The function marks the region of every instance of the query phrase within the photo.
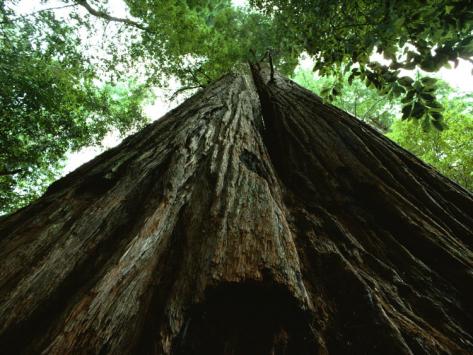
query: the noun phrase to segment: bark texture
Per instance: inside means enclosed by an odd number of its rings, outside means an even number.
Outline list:
[[[8,354],[208,354],[241,355],[377,354],[464,354],[473,353],[473,196],[366,125],[338,109],[323,104],[318,97],[286,79],[255,67],[251,73],[227,75],[153,124],[52,185],[46,194],[32,205],[0,221],[0,352]]]

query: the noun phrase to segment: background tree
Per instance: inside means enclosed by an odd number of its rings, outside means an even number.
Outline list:
[[[444,0],[425,3],[419,0],[411,1],[357,1],[341,0],[331,1],[315,0],[311,1],[251,0],[252,4],[265,13],[273,17],[275,27],[294,48],[303,48],[315,61],[314,70],[318,70],[321,74],[351,71],[351,77],[358,76],[369,85],[373,86],[381,93],[404,98],[403,115],[407,117],[426,120],[440,128],[442,124],[441,106],[435,99],[435,81],[427,78],[414,82],[410,77],[400,75],[400,69],[413,69],[418,68],[428,72],[433,72],[453,62],[457,65],[459,57],[470,61],[473,54],[473,15],[468,2]],[[381,53],[391,62],[388,66],[369,59],[374,51]]]
[[[387,133],[396,117],[400,115],[401,104],[399,99],[382,95],[374,88],[366,86],[364,82],[359,78],[355,78],[349,81],[349,74],[347,73],[341,78],[329,75],[322,77],[318,76],[312,70],[297,70],[293,76],[293,80],[322,97],[323,99],[341,109],[350,113],[361,120],[368,123],[383,133]]]
[[[339,72],[342,67],[383,93],[410,98],[404,106],[412,108],[406,115],[415,118],[428,117],[439,122],[442,118],[430,110],[436,106],[435,98],[430,96],[435,89],[430,82],[414,82],[407,77],[399,78],[400,69],[420,68],[427,71],[435,71],[445,65],[457,62],[459,58],[469,59],[473,55],[472,16],[467,3],[447,0],[433,2],[367,1],[363,0],[311,1],[250,1],[250,8],[233,7],[230,0],[211,1],[207,0],[180,1],[168,0],[124,0],[129,12],[128,19],[109,15],[114,3],[92,0],[69,0],[64,2],[70,11],[68,15],[74,28],[91,27],[95,20],[118,25],[120,34],[106,41],[105,47],[112,55],[101,62],[105,67],[114,71],[126,70],[139,63],[146,74],[159,83],[160,74],[172,74],[186,81],[201,85],[222,75],[235,65],[254,59],[252,52],[259,58],[270,48],[272,54],[273,64],[288,75],[295,67],[301,53],[305,52],[316,60],[315,69],[322,74]],[[392,61],[388,66],[370,61],[370,55],[376,50]],[[120,49],[119,41],[126,41]]]
[[[42,12],[32,21],[21,18],[10,22],[3,2],[1,3],[4,12],[0,12],[0,81],[0,171],[0,212],[9,212],[23,206],[42,193],[47,186],[59,176],[65,152],[77,150],[84,146],[100,144],[104,136],[113,128],[124,134],[143,126],[146,120],[141,111],[141,104],[148,93],[143,86],[131,81],[112,84],[98,82],[99,74],[92,64],[81,54],[80,42],[74,29],[63,24],[48,12]]]

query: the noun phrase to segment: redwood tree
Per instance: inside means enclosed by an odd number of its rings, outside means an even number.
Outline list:
[[[254,66],[251,71],[227,74],[148,127],[53,184],[42,198],[0,222],[0,350],[6,354],[288,354],[467,354],[473,352],[473,238],[473,196],[364,123],[330,105],[326,105],[313,94],[265,67]]]

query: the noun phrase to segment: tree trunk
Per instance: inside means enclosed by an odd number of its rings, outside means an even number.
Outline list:
[[[472,195],[363,123],[334,107],[324,105],[318,97],[277,74],[272,79],[268,69],[253,68],[252,73],[227,75],[151,125],[52,185],[41,199],[0,222],[0,352],[7,354],[223,354],[227,355],[392,354],[465,354],[473,352],[473,245]]]

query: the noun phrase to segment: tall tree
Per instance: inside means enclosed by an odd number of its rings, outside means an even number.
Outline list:
[[[66,0],[61,7],[70,11],[62,15],[50,8],[17,17],[6,4],[16,1],[0,1],[2,21],[13,35],[20,33],[15,24],[33,18],[46,26],[36,39],[35,59],[54,49],[46,63],[77,74],[69,87],[74,97],[89,99],[87,83],[95,90],[97,77],[109,76],[112,83],[127,72],[143,74],[148,85],[164,82],[170,74],[202,90],[167,115],[49,187],[45,195],[32,204],[0,220],[0,348],[6,353],[81,354],[135,353],[142,354],[380,354],[467,354],[473,352],[473,294],[472,195],[363,123],[278,74],[275,68],[290,74],[303,50],[318,59],[317,70],[342,76],[346,67],[351,79],[358,77],[384,94],[403,98],[403,117],[421,119],[441,128],[441,106],[435,98],[435,80],[399,77],[400,69],[419,66],[429,70],[471,54],[472,13],[463,2],[335,1],[253,1],[251,9],[234,8],[229,0],[126,0],[128,15],[119,17],[110,10],[110,2],[94,0]],[[71,52],[55,44],[55,32],[76,34],[95,23],[118,24],[118,31],[100,44],[106,53],[93,51],[94,36],[87,42],[77,35]],[[388,67],[368,60],[375,46],[393,61]],[[250,71],[244,61],[256,63],[262,56],[269,65],[253,64]],[[48,96],[39,96],[37,102],[45,103]],[[67,65],[78,53],[80,60]]]
[[[359,120],[323,102],[313,94],[265,67],[254,66],[251,73],[226,75],[147,128],[52,185],[43,197],[24,209],[0,221],[0,348],[7,353],[87,354],[130,353],[155,354],[380,354],[467,354],[473,352],[472,265],[473,196]]]

